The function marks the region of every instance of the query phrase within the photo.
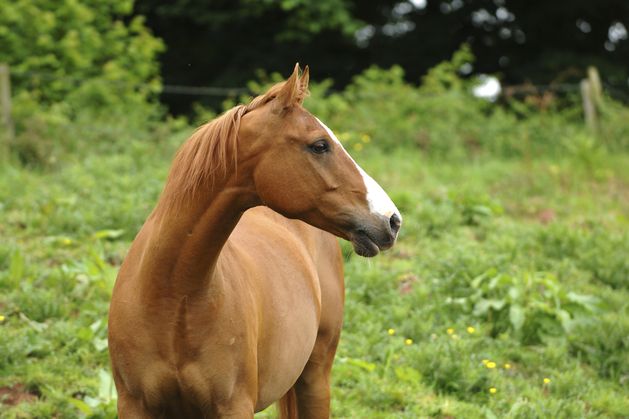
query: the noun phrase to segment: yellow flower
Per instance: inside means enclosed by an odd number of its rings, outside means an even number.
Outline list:
[[[451,334],[451,338],[455,340],[459,339],[459,336],[457,334],[453,334],[452,336]]]
[[[466,330],[470,334],[476,333],[474,332],[476,331],[474,327],[470,326],[468,326]]]
[[[406,346],[407,345],[411,345],[413,342],[413,340],[409,338],[408,337],[405,341]]]
[[[363,144],[361,143],[356,143],[355,145],[354,143],[353,149],[357,151],[361,151],[363,148]]]
[[[482,362],[484,365],[488,365],[486,364],[489,363],[489,360],[485,359],[483,359]]]
[[[447,330],[447,334],[451,335],[454,334],[455,330],[452,328],[448,328]]]
[[[3,315],[0,315],[0,322],[5,322],[3,321],[7,318]]]
[[[494,369],[496,367],[496,363],[492,361],[490,361],[485,364],[487,368],[492,369]]]
[[[391,328],[389,329],[387,330],[389,331],[387,331],[390,336],[394,335],[395,333],[395,329]]]
[[[369,143],[371,138],[370,138],[369,134],[364,133],[364,134],[361,135],[361,140],[365,143]]]
[[[507,363],[504,364],[504,369],[511,369],[511,364]]]
[[[62,242],[64,245],[68,245],[72,244],[72,240],[68,238],[64,238],[63,240],[62,238]]]
[[[497,391],[497,389],[495,387],[491,387],[490,389],[489,387],[489,391],[491,394],[495,394]]]
[[[548,384],[552,381],[548,378],[544,378],[543,381],[544,384]]]

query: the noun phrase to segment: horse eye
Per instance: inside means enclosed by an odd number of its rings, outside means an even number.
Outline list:
[[[329,151],[329,145],[327,141],[325,140],[319,140],[309,145],[310,150],[315,153],[318,154],[322,154]]]

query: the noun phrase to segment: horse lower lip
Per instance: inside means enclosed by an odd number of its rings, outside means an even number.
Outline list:
[[[365,257],[372,257],[377,255],[381,249],[365,232],[361,232],[352,236],[351,241],[355,251],[359,255]]]

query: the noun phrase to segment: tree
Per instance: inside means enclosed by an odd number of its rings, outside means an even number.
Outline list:
[[[18,101],[32,101],[44,106],[60,105],[63,101],[67,110],[71,113],[71,107],[80,108],[87,105],[101,106],[129,101],[144,102],[150,94],[160,90],[159,67],[156,54],[164,48],[162,42],[150,34],[141,16],[132,16],[133,0],[14,0],[2,2],[0,17],[0,61],[10,64],[14,91]]]
[[[285,72],[297,61],[312,64],[314,78],[333,78],[338,88],[347,83],[353,75],[374,64],[387,67],[397,63],[403,67],[409,80],[416,81],[431,67],[446,59],[463,43],[468,43],[477,57],[475,67],[461,70],[477,73],[499,73],[507,83],[531,82],[545,84],[555,81],[572,82],[582,77],[588,64],[598,65],[607,84],[627,90],[629,51],[627,32],[629,25],[629,2],[617,0],[444,0],[380,0],[367,2],[356,0],[322,0],[314,2],[303,0],[237,0],[231,1],[177,0],[166,5],[158,0],[138,0],[136,11],[147,16],[149,25],[165,42],[168,48],[162,59],[165,79],[167,83],[222,86],[240,86],[255,76],[256,69]],[[198,98],[164,96],[174,111],[185,110],[190,101]]]

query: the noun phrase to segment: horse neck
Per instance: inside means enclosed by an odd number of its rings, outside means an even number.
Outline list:
[[[178,206],[162,210],[163,205],[158,204],[156,211],[152,214],[148,241],[143,258],[143,276],[149,283],[147,289],[160,293],[165,292],[170,295],[189,295],[200,292],[207,288],[215,272],[219,255],[225,243],[246,209],[255,205],[255,195],[252,185],[247,182],[235,182],[238,177],[228,174],[225,182],[214,179],[208,179],[208,186],[200,189],[213,192],[198,192]]]

